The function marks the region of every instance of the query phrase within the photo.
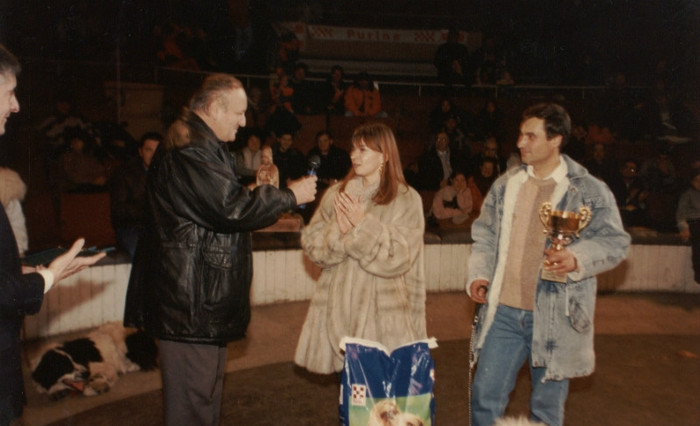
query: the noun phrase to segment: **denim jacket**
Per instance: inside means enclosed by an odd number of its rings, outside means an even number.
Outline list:
[[[568,274],[566,284],[538,279],[534,312],[533,337],[531,353],[533,366],[547,368],[544,380],[557,380],[588,375],[593,372],[595,360],[593,345],[593,325],[596,291],[596,275],[613,268],[625,258],[630,244],[630,236],[624,230],[614,197],[605,183],[589,174],[586,169],[566,156],[562,155],[567,171],[566,178],[557,183],[551,201],[554,210],[578,211],[583,204],[592,210],[591,222],[580,232],[580,236],[566,247],[576,256],[578,269]],[[485,279],[490,283],[487,296],[487,303],[480,309],[472,338],[474,342],[471,364],[475,364],[498,307],[510,237],[515,202],[521,186],[527,178],[526,165],[507,172],[495,181],[484,202],[480,217],[472,224],[472,237],[474,241],[470,258],[467,286],[476,279]]]

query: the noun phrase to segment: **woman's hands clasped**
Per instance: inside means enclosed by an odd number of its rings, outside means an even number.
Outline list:
[[[340,231],[343,235],[352,230],[352,228],[362,221],[365,215],[365,208],[363,200],[359,197],[356,198],[344,192],[339,192],[334,202],[334,209],[336,213],[336,218]]]

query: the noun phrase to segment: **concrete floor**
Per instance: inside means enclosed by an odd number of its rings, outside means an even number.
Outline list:
[[[700,294],[619,293],[599,295],[595,319],[596,333],[610,335],[656,334],[665,335],[700,335]],[[227,372],[232,372],[292,360],[298,335],[305,317],[308,301],[254,307],[248,339],[229,345]],[[127,374],[106,394],[94,397],[74,396],[55,402],[36,392],[27,373],[26,383],[28,402],[24,417],[26,426],[45,425],[57,420],[67,418],[89,409],[125,398],[159,389],[161,385],[158,371]],[[469,338],[473,306],[465,293],[429,293],[427,301],[428,334],[437,338],[438,342]],[[43,342],[28,342],[26,346],[28,358],[32,357]],[[688,353],[687,357],[698,357],[700,354]]]

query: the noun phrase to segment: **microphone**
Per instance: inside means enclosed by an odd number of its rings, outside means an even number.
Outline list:
[[[308,165],[309,169],[307,173],[308,176],[315,176],[317,173],[317,169],[320,167],[321,161],[320,157],[317,155],[312,155],[308,160]],[[305,209],[307,204],[298,205],[300,209]]]
[[[308,163],[309,169],[307,173],[307,175],[316,175],[316,170],[320,167],[321,161],[320,157],[317,155],[313,155],[308,159]]]

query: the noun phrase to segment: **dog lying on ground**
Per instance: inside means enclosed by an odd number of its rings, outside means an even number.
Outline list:
[[[73,393],[81,393],[88,396],[101,394],[108,391],[116,382],[121,374],[142,370],[151,370],[157,367],[157,347],[154,339],[142,332],[132,328],[126,328],[117,322],[106,324],[83,337],[61,343],[54,343],[45,348],[33,364],[32,377],[40,393],[45,393],[54,401]]]

